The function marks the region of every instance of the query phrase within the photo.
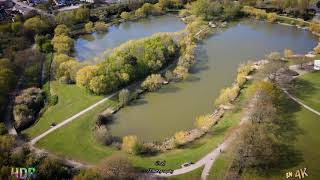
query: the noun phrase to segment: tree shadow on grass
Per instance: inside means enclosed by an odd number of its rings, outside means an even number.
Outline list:
[[[302,99],[308,98],[310,94],[312,94],[317,90],[312,83],[303,79],[297,78],[291,83],[290,92],[291,93],[296,96]]]
[[[267,167],[261,168],[259,170],[259,168],[255,170],[256,172],[259,176],[268,177],[277,176],[283,171],[297,166],[303,162],[303,156],[301,152],[295,149],[295,147],[291,145],[282,144],[278,144],[274,146],[276,152],[278,152],[274,155],[279,157],[277,157],[277,162],[274,163],[276,164],[271,164]]]

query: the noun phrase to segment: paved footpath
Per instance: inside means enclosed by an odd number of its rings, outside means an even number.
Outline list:
[[[95,108],[101,104],[108,100],[117,94],[117,92],[116,92],[103,99],[87,108],[76,114],[60,123],[48,130],[34,138],[30,141],[30,144],[33,145],[41,139],[46,136],[50,133],[67,124],[78,118],[78,117]]]

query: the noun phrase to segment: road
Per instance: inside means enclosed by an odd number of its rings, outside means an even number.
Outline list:
[[[11,1],[18,5],[28,9],[31,10],[37,11],[39,13],[46,16],[54,17],[53,15],[46,12],[37,8],[32,7],[27,5],[27,4],[20,2],[17,0],[13,0]]]

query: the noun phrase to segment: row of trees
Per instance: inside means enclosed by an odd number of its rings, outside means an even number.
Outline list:
[[[121,13],[120,17],[125,20],[134,19],[145,17],[149,15],[157,15],[165,13],[167,9],[179,9],[183,7],[183,5],[185,2],[181,0],[160,0],[159,2],[155,4],[147,3],[143,4],[142,7],[141,7],[137,9],[133,12],[127,12],[125,11]]]
[[[295,139],[296,135],[300,132],[293,120],[289,118],[285,106],[286,99],[278,88],[270,82],[262,81],[257,81],[248,90],[251,100],[248,112],[249,112],[249,123],[242,135],[242,142],[236,147],[235,154],[235,158],[232,164],[231,170],[240,174],[246,170],[252,170],[257,171],[260,173],[268,174],[271,169],[282,168],[281,164],[284,157],[287,162],[291,162],[292,159],[297,157],[288,157],[294,154],[289,155],[291,147],[289,144]]]

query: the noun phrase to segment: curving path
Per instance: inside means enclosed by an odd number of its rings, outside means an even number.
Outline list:
[[[93,109],[99,105],[103,103],[111,98],[117,94],[117,92],[116,92],[112,94],[96,103],[85,109],[76,114],[60,123],[48,130],[34,138],[29,142],[32,146],[33,145],[41,139],[46,136],[52,132],[65,125],[71,122],[76,119],[80,116]]]

